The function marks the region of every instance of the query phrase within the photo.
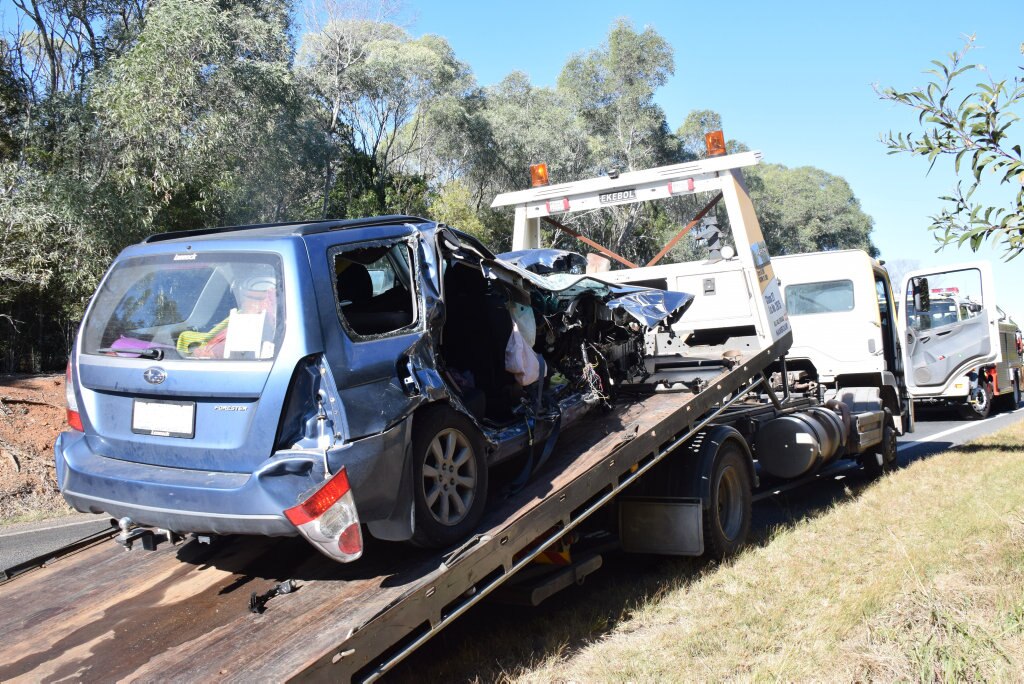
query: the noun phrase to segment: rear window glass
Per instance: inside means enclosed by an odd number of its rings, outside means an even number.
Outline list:
[[[803,315],[825,313],[848,312],[854,309],[854,294],[852,281],[846,280],[821,282],[794,284],[785,287],[784,297],[789,315]]]
[[[283,332],[284,312],[280,259],[274,255],[189,253],[130,259],[118,262],[101,287],[83,328],[82,351],[87,354],[153,359],[225,359],[254,360],[275,358]]]

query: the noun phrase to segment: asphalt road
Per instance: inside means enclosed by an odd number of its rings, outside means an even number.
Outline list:
[[[0,531],[0,570],[5,570],[36,557],[51,553],[55,550],[94,534],[110,528],[110,516],[82,514],[58,519],[18,525]]]
[[[977,421],[967,421],[959,420],[953,411],[940,409],[918,411],[915,432],[899,438],[900,465],[905,465],[909,462],[997,431],[1024,418],[1024,409],[1019,408],[1011,413],[1005,410],[995,411],[986,419]]]

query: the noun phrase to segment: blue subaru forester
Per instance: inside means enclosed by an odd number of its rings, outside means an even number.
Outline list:
[[[55,445],[58,482],[65,497],[77,510],[108,513],[130,524],[180,533],[302,535],[329,557],[348,562],[362,555],[364,529],[375,537],[443,547],[461,541],[475,529],[486,504],[489,467],[553,441],[562,427],[609,398],[613,387],[645,380],[644,332],[678,319],[693,298],[686,294],[609,285],[579,273],[539,273],[526,254],[504,262],[471,237],[440,224],[413,217],[393,216],[368,219],[207,229],[157,235],[119,254],[89,305],[68,366],[68,425]]]

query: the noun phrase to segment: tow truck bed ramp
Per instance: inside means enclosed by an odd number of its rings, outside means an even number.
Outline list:
[[[735,366],[718,374],[700,393],[659,393],[616,406],[609,414],[588,417],[562,434],[551,462],[523,491],[503,499],[495,492],[491,511],[480,528],[486,531],[455,552],[419,551],[404,545],[371,542],[362,560],[348,566],[321,557],[299,538],[227,538],[206,546],[196,542],[128,553],[112,541],[92,546],[0,585],[0,681],[104,680],[233,681],[304,679],[374,679],[494,589],[547,546],[592,513],[693,433],[715,407],[749,384],[791,342],[788,335],[769,349],[742,354]],[[248,611],[249,596],[292,578],[298,586],[294,592],[270,599],[262,615]]]

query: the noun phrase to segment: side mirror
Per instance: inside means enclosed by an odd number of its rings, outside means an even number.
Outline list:
[[[981,304],[973,302],[969,302],[967,305],[968,310],[973,313],[979,313],[983,308]]]
[[[930,309],[930,293],[928,279],[924,277],[912,279],[912,288],[915,307],[918,312],[928,312]]]

